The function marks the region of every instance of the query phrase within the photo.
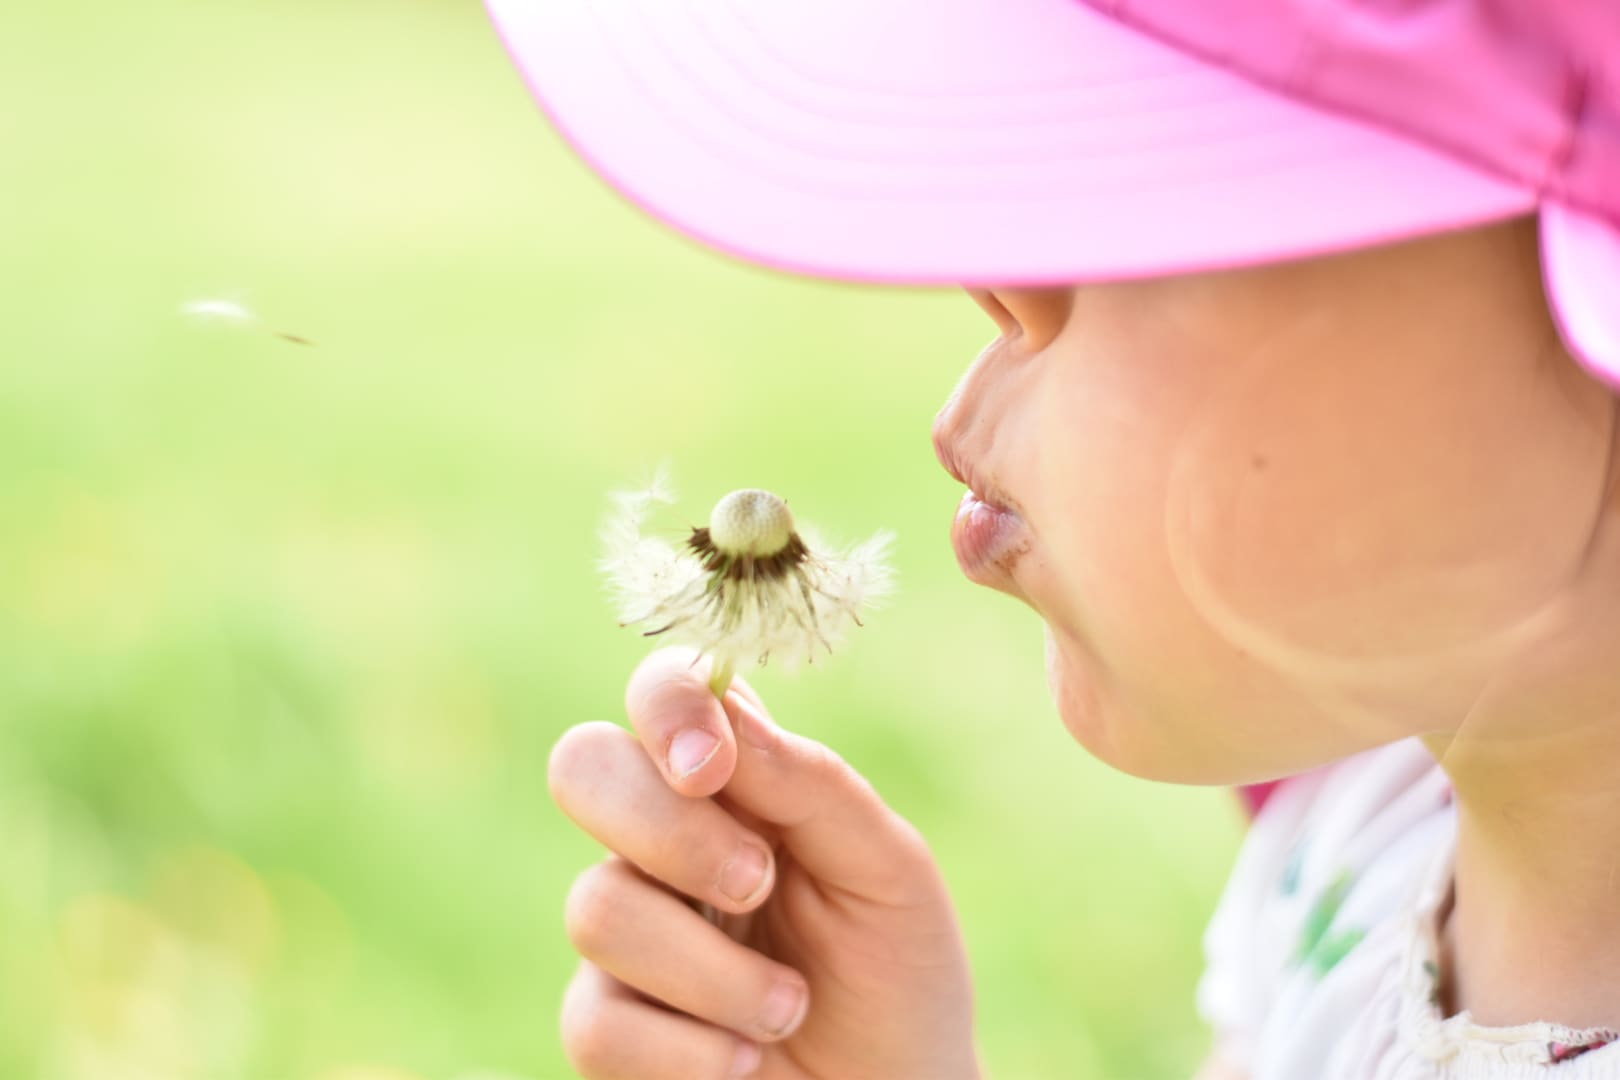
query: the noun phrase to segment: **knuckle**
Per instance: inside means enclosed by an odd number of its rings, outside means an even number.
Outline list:
[[[912,822],[903,816],[891,811],[894,823],[897,862],[915,871],[919,869],[933,870],[937,864],[932,848],[922,831]]]
[[[805,768],[824,783],[842,787],[864,784],[864,780],[837,751],[821,742],[805,739],[801,748]]]
[[[571,1064],[581,1076],[589,1078],[609,1075],[616,1054],[615,1040],[605,1024],[601,1023],[594,1011],[580,1010],[586,1013],[576,1023],[565,1024],[562,1034],[563,1049]]]
[[[570,941],[580,953],[588,957],[600,955],[620,932],[625,902],[623,875],[610,863],[600,863],[581,873],[570,888],[565,904],[565,928]]]
[[[664,823],[654,841],[653,865],[659,869],[658,876],[678,887],[694,883],[707,871],[718,872],[725,861],[730,857],[741,838],[740,830],[733,836],[724,835],[710,823],[685,818]]]
[[[807,765],[824,791],[838,793],[836,797],[858,799],[882,813],[890,813],[875,788],[859,771],[837,752],[824,744],[810,741],[805,748]]]
[[[886,886],[896,907],[934,903],[944,890],[938,865],[928,841],[917,827],[907,819],[890,811],[891,854],[888,860],[888,878]]]
[[[604,1020],[600,999],[584,989],[583,980],[576,978],[564,998],[560,1021],[560,1041],[566,1057],[577,1072],[585,1077],[606,1076],[612,1060],[614,1045],[612,1034]]]
[[[567,730],[554,745],[548,758],[547,777],[553,800],[562,805],[582,779],[602,770],[608,739],[623,738],[626,733],[616,725],[605,721],[594,721],[577,725]]]

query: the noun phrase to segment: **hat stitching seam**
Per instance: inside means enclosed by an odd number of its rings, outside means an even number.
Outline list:
[[[1554,150],[1548,163],[1548,174],[1544,177],[1542,190],[1547,191],[1556,177],[1565,173],[1583,142],[1581,136],[1585,129],[1586,118],[1591,97],[1589,74],[1583,69],[1574,69],[1572,73],[1567,94],[1569,123],[1558,146]]]
[[[897,163],[894,158],[831,156],[797,142],[784,141],[777,132],[762,129],[727,102],[708,81],[700,78],[696,68],[666,54],[671,70],[680,72],[687,87],[707,100],[717,115],[725,116],[734,125],[766,143],[818,162],[861,165]],[[665,115],[697,142],[707,143],[720,159],[733,161],[761,177],[770,176],[756,163],[750,163],[719,143],[717,135],[680,122],[675,113],[666,109]],[[866,186],[843,183],[805,182],[805,178],[795,173],[777,176],[774,181],[796,191],[836,191],[845,197],[871,195]],[[1342,147],[1330,154],[1318,152],[1306,158],[1297,157],[1297,147],[1290,146],[1279,167],[1270,169],[1268,174],[1316,166],[1334,156],[1343,156]],[[1207,147],[1230,146],[1268,138],[1278,132],[1291,133],[1290,129],[1266,129],[1249,130],[1236,137],[1200,144]],[[1185,179],[1174,185],[1159,185],[1156,189],[1181,192],[1207,186],[1229,185],[1240,177],[1229,172],[1209,176],[1207,183],[1188,184]],[[954,160],[935,157],[904,159],[902,163],[949,167],[977,164],[977,158],[959,157]],[[1155,146],[1137,146],[1139,152],[1175,153],[1180,147],[1166,140]],[[639,73],[621,49],[613,49],[628,77],[640,81]],[[1058,198],[1065,189],[1050,191],[1022,189],[1017,193],[1026,198]],[[664,102],[647,87],[648,97],[662,107]],[[1031,166],[1050,166],[1053,162],[1030,159]],[[1132,190],[1145,190],[1140,181],[1131,181]],[[964,195],[960,190],[946,201],[959,201]],[[1072,125],[1059,125],[1056,130],[1079,130]],[[889,198],[898,192],[892,191],[871,197]],[[606,39],[615,42],[619,39],[609,32]],[[1102,155],[1090,154],[1091,159],[1100,160]]]

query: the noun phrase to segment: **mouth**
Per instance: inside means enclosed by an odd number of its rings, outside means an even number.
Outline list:
[[[936,428],[934,439],[936,454],[945,470],[968,488],[960,500],[951,529],[951,542],[961,571],[970,581],[1019,597],[1024,596],[1012,577],[1016,561],[1031,547],[1032,536],[1022,517],[996,489],[982,485],[943,429]]]
[[[985,500],[970,489],[963,495],[951,528],[951,540],[958,564],[965,576],[973,582],[1016,595],[1022,595],[1015,585],[1011,570],[1018,559],[1030,546],[1028,527],[1014,511]]]

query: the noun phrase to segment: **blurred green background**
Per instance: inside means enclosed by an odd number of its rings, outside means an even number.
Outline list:
[[[837,537],[896,529],[900,593],[825,669],[753,675],[783,722],[836,747],[930,837],[956,893],[977,975],[983,1055],[997,1078],[1188,1076],[1209,1042],[1192,1009],[1202,933],[1240,838],[1244,818],[1229,790],[1152,785],[1100,766],[1065,734],[1045,694],[1039,622],[1019,605],[960,580],[945,535],[960,491],[932,460],[928,424],[992,327],[960,292],[850,288],[736,265],[653,223],[590,175],[548,128],[472,0],[87,3],[57,0],[8,12],[0,49],[0,712],[0,1076],[72,1080],[311,1077],[326,1080],[480,1080],[567,1077],[555,1016],[573,961],[562,931],[561,902],[573,874],[601,855],[548,801],[546,751],[566,725],[619,715],[623,680],[646,644],[615,625],[592,566],[607,491],[643,481],[667,458],[692,522],[732,486],[787,492],[801,515]],[[184,302],[217,296],[245,302],[263,325],[209,325],[180,315]]]

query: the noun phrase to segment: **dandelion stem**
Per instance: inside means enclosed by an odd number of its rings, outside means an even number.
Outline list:
[[[709,684],[716,697],[722,699],[733,678],[735,668],[733,660],[716,660]]]

